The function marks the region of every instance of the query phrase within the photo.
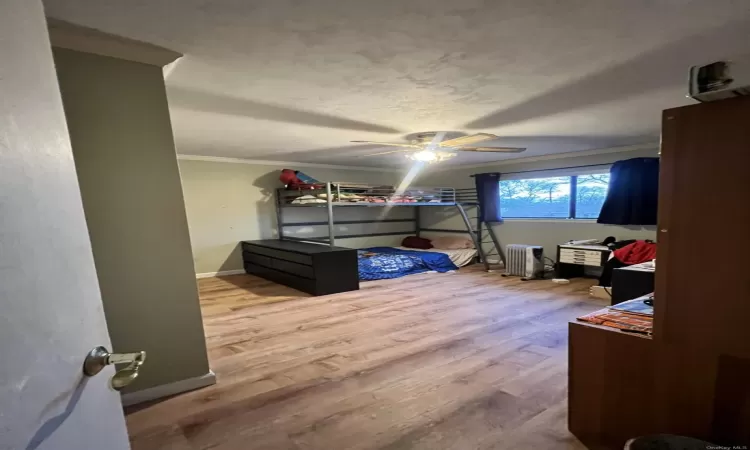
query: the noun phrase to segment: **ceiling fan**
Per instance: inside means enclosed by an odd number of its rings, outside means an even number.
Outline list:
[[[387,146],[403,147],[402,149],[368,154],[362,156],[373,156],[400,153],[404,153],[407,158],[417,161],[430,163],[443,161],[456,156],[458,152],[483,152],[514,153],[523,152],[527,148],[507,147],[485,147],[476,145],[482,142],[498,139],[498,136],[487,133],[481,133],[443,140],[447,132],[430,132],[417,134],[409,143],[398,143],[367,141],[352,141],[350,142]]]

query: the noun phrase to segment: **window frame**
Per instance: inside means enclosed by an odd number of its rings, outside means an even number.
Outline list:
[[[547,177],[519,178],[523,180],[527,179],[546,178],[562,178],[567,177],[570,179],[569,183],[570,191],[569,196],[568,217],[508,217],[502,216],[502,220],[521,221],[547,221],[556,222],[563,221],[596,222],[599,218],[577,218],[578,184],[578,177],[591,174],[585,173],[586,174],[564,175],[554,175]],[[593,174],[609,174],[610,171],[594,172]],[[503,198],[499,192],[500,204],[502,209]],[[509,180],[500,179],[498,183]]]

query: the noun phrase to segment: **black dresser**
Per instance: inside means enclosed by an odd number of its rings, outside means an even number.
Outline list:
[[[244,268],[246,272],[314,295],[324,295],[355,290],[359,289],[357,253],[355,249],[280,240],[242,241]]]

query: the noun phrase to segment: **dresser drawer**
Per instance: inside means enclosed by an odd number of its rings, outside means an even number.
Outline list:
[[[579,249],[560,249],[560,262],[562,263],[577,264],[591,266],[602,266],[602,252]]]
[[[315,281],[307,278],[301,277],[284,272],[258,265],[250,264],[245,264],[245,269],[246,273],[256,275],[271,281],[288,286],[307,293],[315,294],[316,289],[316,285]]]
[[[601,258],[593,259],[589,258],[589,259],[583,258],[585,259],[578,259],[571,257],[567,257],[561,256],[559,262],[563,263],[572,264],[576,264],[590,266],[595,266],[597,267],[602,266]]]
[[[243,243],[243,249],[244,251],[265,256],[275,259],[280,259],[310,266],[312,265],[312,257],[308,255],[292,252],[260,246],[247,243]]]
[[[278,259],[263,255],[246,251],[243,251],[243,262],[247,264],[255,264],[289,273],[311,279],[315,279],[314,270],[312,266],[297,263],[281,259]]]
[[[306,265],[296,263],[280,259],[271,259],[271,268],[296,275],[311,279],[315,279],[314,271],[313,267]]]
[[[246,263],[257,264],[262,265],[266,267],[271,268],[273,259],[269,257],[262,255],[248,252],[244,250],[243,255],[243,262]]]
[[[561,249],[560,252],[561,256],[567,256],[588,257],[601,259],[602,252],[596,251],[577,249]]]

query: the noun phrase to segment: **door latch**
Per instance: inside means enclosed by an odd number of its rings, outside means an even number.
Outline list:
[[[83,373],[90,377],[96,375],[108,365],[115,364],[128,364],[127,366],[117,371],[111,379],[110,384],[112,388],[118,391],[123,389],[138,377],[140,367],[145,361],[147,352],[143,351],[130,353],[111,353],[102,345],[91,350],[86,357],[83,366]]]

